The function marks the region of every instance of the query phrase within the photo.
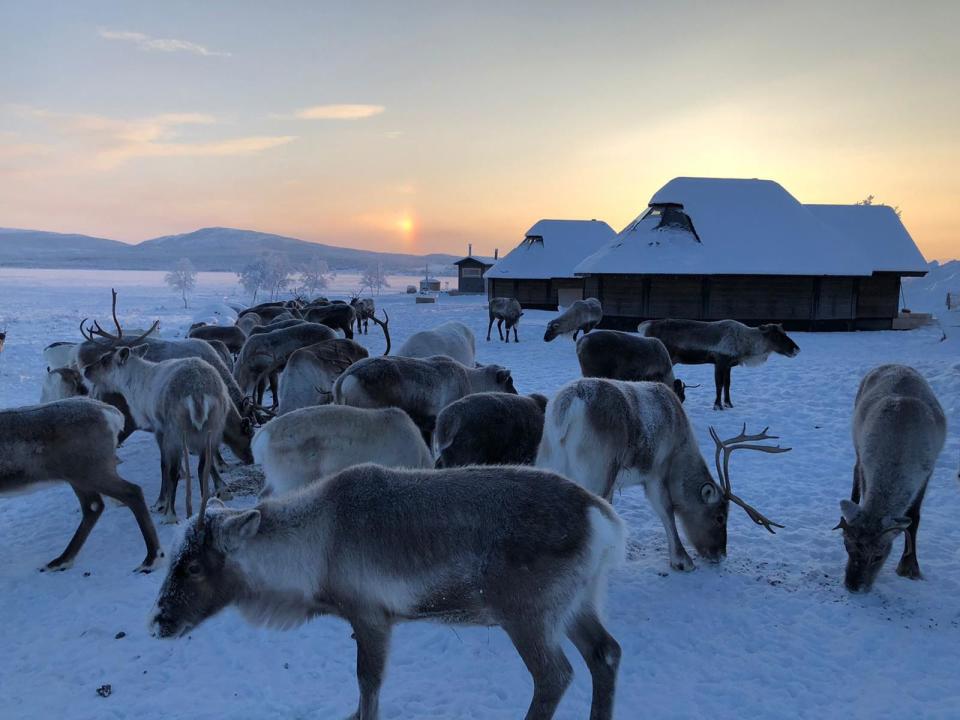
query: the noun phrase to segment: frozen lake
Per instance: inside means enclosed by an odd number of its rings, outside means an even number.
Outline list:
[[[712,456],[711,423],[723,437],[768,426],[793,451],[779,456],[744,454],[731,461],[737,494],[786,527],[773,537],[731,507],[727,561],[686,574],[670,571],[662,527],[636,487],[615,497],[614,504],[631,529],[629,561],[612,576],[606,614],[611,632],[623,647],[616,718],[956,717],[960,701],[956,664],[960,636],[960,488],[956,479],[960,429],[960,338],[941,342],[938,328],[906,332],[790,334],[803,350],[794,360],[775,355],[762,367],[733,370],[733,411],[713,412],[712,367],[680,367],[677,375],[702,388],[689,390],[686,408],[706,456]],[[80,518],[75,497],[67,485],[0,500],[0,589],[4,623],[0,675],[1,716],[13,718],[344,718],[356,709],[355,646],[345,622],[325,617],[287,633],[250,628],[230,609],[178,642],[150,638],[145,622],[164,574],[132,575],[144,552],[141,538],[129,511],[109,505],[70,571],[41,575],[36,569],[61,552]],[[928,379],[948,414],[949,436],[926,495],[918,546],[924,581],[911,582],[894,575],[901,539],[869,595],[852,596],[841,586],[845,555],[836,525],[840,499],[849,496],[853,461],[849,422],[858,382],[867,370],[886,361],[911,364]],[[121,320],[140,327],[160,317],[163,337],[180,337],[203,304],[243,298],[232,274],[201,272],[191,308],[185,311],[159,272],[0,270],[0,328],[7,325],[7,348],[0,356],[0,408],[37,402],[45,370],[41,350],[53,340],[79,340],[78,323],[86,316],[109,320],[110,287],[118,288]],[[507,637],[497,628],[456,628],[420,623],[397,628],[381,702],[383,718],[519,718],[532,692],[529,677]],[[395,348],[413,331],[455,318],[477,333],[478,361],[510,367],[519,391],[551,394],[580,374],[571,341],[541,341],[550,312],[524,311],[519,344],[484,341],[487,319],[483,297],[440,298],[438,304],[418,306],[400,290],[420,279],[390,276],[392,290],[377,299],[389,312]],[[159,458],[152,436],[136,432],[120,451],[120,475],[141,485],[150,504],[159,491]],[[569,720],[588,717],[590,676],[572,646],[568,653],[577,675],[556,716]],[[341,298],[359,285],[357,276],[339,276],[325,294]],[[382,336],[373,328],[361,340],[375,354],[383,351]],[[168,548],[177,528],[158,524],[161,541]],[[98,697],[96,688],[110,683],[110,697]]]

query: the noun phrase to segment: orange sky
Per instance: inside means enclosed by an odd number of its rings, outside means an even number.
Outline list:
[[[0,29],[0,68],[16,70],[0,74],[0,225],[85,233],[131,241],[214,225],[255,229],[341,245],[409,252],[511,249],[540,217],[601,218],[618,230],[642,210],[654,190],[676,175],[771,178],[781,183],[802,202],[854,202],[870,194],[903,210],[903,221],[929,260],[960,256],[960,132],[960,52],[953,33],[960,24],[960,3],[925,3],[923,13],[899,3],[809,3],[787,10],[758,3],[621,5],[468,8],[426,5],[403,9],[390,4],[334,9],[294,3],[282,15],[257,3],[234,3],[227,21],[216,4],[64,3],[56,13],[15,6]]]

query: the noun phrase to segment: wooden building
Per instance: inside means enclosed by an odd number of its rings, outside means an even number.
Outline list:
[[[458,294],[484,294],[486,289],[485,273],[498,261],[498,249],[492,258],[472,255],[472,244],[468,248],[468,255],[453,263],[458,267]]]
[[[730,318],[754,325],[766,322],[780,322],[789,329],[817,330],[890,329],[898,314],[901,277],[925,275],[926,262],[894,211],[886,206],[838,205],[802,205],[775,181],[698,178],[675,178],[654,194],[647,209],[610,242],[577,265],[576,273],[585,279],[584,294],[602,300],[605,326],[633,330],[641,320],[670,317],[709,320]]]
[[[584,281],[573,272],[579,262],[614,238],[616,234],[607,223],[595,220],[558,220],[542,219],[528,230],[521,244],[502,258],[486,273],[488,297],[515,297],[524,308],[555,310],[560,306],[566,306],[583,297]]]

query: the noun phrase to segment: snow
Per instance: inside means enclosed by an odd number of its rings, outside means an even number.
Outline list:
[[[607,223],[595,220],[553,220],[545,219],[537,222],[527,231],[524,242],[499,260],[486,274],[487,279],[531,279],[574,278],[574,268],[579,262],[615,237],[615,232]],[[528,241],[533,236],[543,237],[543,243]]]
[[[689,390],[686,407],[702,449],[711,459],[710,423],[724,436],[768,426],[792,451],[775,457],[749,453],[733,458],[731,472],[735,492],[786,528],[771,536],[732,507],[727,560],[686,574],[669,571],[663,530],[638,487],[624,492],[613,502],[630,529],[628,560],[611,578],[606,613],[609,629],[623,647],[616,718],[871,717],[955,718],[960,697],[955,665],[960,638],[960,489],[956,480],[960,421],[960,327],[943,343],[936,327],[907,332],[791,334],[803,351],[794,359],[773,355],[764,366],[733,370],[733,411],[713,412],[711,367],[679,367],[679,377],[702,388]],[[145,626],[164,574],[133,575],[144,550],[131,513],[110,503],[70,571],[42,575],[35,569],[62,551],[81,516],[73,493],[65,485],[0,500],[0,592],[3,614],[0,690],[5,718],[137,719],[170,718],[344,718],[356,709],[355,647],[345,622],[323,617],[288,633],[250,628],[230,609],[177,642],[151,639]],[[929,485],[918,546],[924,581],[912,582],[895,575],[892,555],[870,595],[849,595],[841,585],[845,555],[838,532],[839,500],[849,496],[853,459],[849,420],[858,383],[867,370],[885,361],[911,364],[929,380],[948,415],[949,437]],[[122,317],[141,326],[158,316],[168,337],[184,331],[194,315],[163,285],[162,274],[0,270],[0,305],[10,334],[0,360],[0,407],[36,402],[44,373],[41,349],[51,341],[75,338],[83,316],[109,317],[109,286],[118,287]],[[530,678],[502,630],[414,623],[395,632],[382,699],[383,718],[464,718],[504,720],[522,716],[530,699]],[[519,326],[520,344],[478,341],[478,361],[511,367],[519,391],[552,393],[579,374],[572,342],[541,340],[551,313],[527,310]],[[410,296],[394,294],[377,299],[389,311],[395,347],[416,330],[459,319],[484,338],[487,316],[483,298],[441,296],[435,305],[416,305]],[[159,460],[153,437],[137,432],[120,451],[122,476],[142,485],[150,503],[159,491]],[[573,647],[566,646],[576,676],[556,715],[561,720],[588,717],[590,676]],[[233,276],[202,273],[192,305],[197,308],[240,300]],[[178,528],[157,524],[162,543],[168,551]],[[360,340],[379,354],[383,338],[372,330]],[[249,506],[253,498],[239,496],[231,505]],[[95,692],[107,683],[113,687],[109,698]],[[406,280],[390,278],[402,290]]]
[[[922,270],[925,262],[899,220],[893,228],[883,208],[877,205],[875,213],[851,213],[821,209],[839,206],[804,206],[780,185],[770,180],[701,178],[680,177],[670,181],[654,194],[649,204],[680,203],[692,222],[700,242],[688,232],[656,228],[660,218],[646,216],[647,210],[627,226],[614,240],[576,265],[576,274],[604,273],[865,276],[882,269]],[[886,267],[903,263],[906,267]]]

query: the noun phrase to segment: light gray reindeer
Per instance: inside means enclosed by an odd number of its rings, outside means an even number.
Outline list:
[[[356,315],[357,334],[361,333],[361,323],[363,326],[363,334],[368,334],[370,319],[375,319],[375,303],[373,298],[360,298],[358,292],[350,299],[350,305],[354,308]]]
[[[48,570],[65,570],[69,568],[104,510],[103,495],[116,499],[130,509],[137,522],[147,548],[147,555],[136,571],[149,572],[163,555],[141,488],[118,476],[116,452],[118,435],[124,426],[124,416],[116,408],[95,400],[77,397],[38,405],[0,411],[0,495],[18,494],[32,491],[52,482],[67,482],[80,502],[81,522],[65,550],[44,567]]]
[[[558,472],[609,501],[616,490],[639,484],[664,527],[668,539],[670,564],[674,569],[688,571],[695,565],[681,542],[676,523],[678,517],[687,537],[701,556],[714,563],[726,556],[728,507],[731,501],[742,507],[753,521],[773,533],[773,527],[780,527],[732,493],[728,467],[729,453],[741,448],[772,453],[785,452],[789,449],[751,443],[774,438],[765,432],[747,436],[745,428],[738,436],[722,442],[711,427],[711,434],[717,446],[716,462],[719,485],[713,480],[698,447],[689,421],[673,391],[659,382],[626,382],[602,379],[583,379],[572,382],[560,390],[548,406],[536,466]]]
[[[90,382],[109,391],[119,393],[125,398],[138,427],[154,433],[161,455],[161,495],[153,509],[165,516],[166,522],[176,522],[175,498],[183,460],[189,473],[188,453],[198,454],[200,459],[199,470],[202,488],[206,486],[206,479],[214,468],[216,450],[225,437],[228,417],[237,412],[220,377],[214,368],[202,360],[191,358],[153,362],[143,359],[148,347],[142,345],[133,348],[123,347],[105,354],[95,363],[84,368],[84,376]],[[246,432],[246,456],[240,458],[248,463],[253,461],[249,448],[250,425],[244,425]],[[187,515],[192,514],[189,488],[187,494]],[[213,473],[218,490],[223,490],[218,475]],[[239,443],[234,442],[230,445],[237,451]]]
[[[446,356],[439,356],[423,359],[394,356],[368,358],[351,365],[334,383],[334,403],[359,407],[398,407],[404,410],[419,427],[429,448],[437,416],[441,410],[452,402],[472,393],[490,391],[516,393],[511,373],[508,369],[493,364],[477,368],[467,367]]]
[[[397,356],[423,358],[441,355],[447,356],[469,367],[476,365],[475,348],[475,336],[471,329],[459,321],[447,321],[427,330],[422,330],[414,333],[403,343],[397,352]]]
[[[851,592],[869,591],[891,550],[894,537],[904,531],[906,535],[904,550],[896,574],[912,579],[921,579],[921,574],[917,558],[917,536],[925,490],[946,437],[946,420],[943,410],[930,387],[920,374],[907,366],[892,364],[874,368],[863,378],[855,401],[853,423],[853,436],[856,458],[851,499],[841,501],[841,520],[835,529],[841,529],[848,558],[844,583]]]
[[[501,341],[509,342],[509,334],[512,327],[514,334],[514,341],[518,343],[517,330],[519,320],[523,313],[519,301],[514,298],[497,297],[490,300],[488,308],[489,312],[489,322],[486,340],[490,342],[490,336],[493,323],[496,322]],[[506,337],[501,329],[506,323]]]
[[[271,421],[259,429],[252,444],[255,460],[262,466],[265,478],[262,496],[290,492],[353,465],[373,462],[388,467],[429,468],[433,466],[433,459],[417,428],[407,414],[398,408],[365,409],[341,405],[324,405],[296,410]]]
[[[801,350],[786,334],[781,325],[767,324],[752,328],[734,320],[722,320],[712,322],[664,319],[647,321],[638,325],[638,332],[645,337],[655,337],[665,344],[674,364],[714,364],[716,393],[714,409],[721,410],[725,407],[733,407],[730,396],[731,368],[738,365],[752,366],[764,363],[773,352],[793,358]],[[724,394],[721,404],[721,390]]]
[[[368,351],[356,342],[345,338],[334,338],[295,351],[289,358],[286,366],[279,380],[279,402],[278,415],[282,415],[298,409],[332,402],[332,394],[333,384],[338,376],[354,363],[368,356]]]
[[[685,390],[688,386],[674,376],[672,360],[661,340],[641,336],[631,333],[609,330],[598,330],[580,338],[576,344],[576,351],[583,377],[596,377],[634,382],[641,381],[661,382],[674,390],[681,402],[685,401]]]
[[[85,396],[89,394],[80,373],[72,368],[63,367],[54,369],[48,368],[41,392],[40,402],[44,403],[74,397]]]
[[[578,333],[583,332],[585,335],[598,326],[602,319],[603,314],[601,302],[595,298],[589,298],[585,300],[577,300],[555,319],[548,323],[543,340],[549,342],[561,335],[568,335],[572,333],[572,339],[576,342]]]
[[[447,405],[437,417],[434,439],[437,468],[464,466],[479,464],[493,465],[534,464],[542,434],[547,397],[537,394],[527,396],[498,392],[483,392],[469,395]]]
[[[361,464],[292,495],[268,499],[249,510],[232,510],[215,504],[191,520],[173,558],[150,618],[155,637],[180,638],[226,607],[235,605],[250,623],[290,629],[324,613],[349,621],[357,644],[357,672],[360,694],[356,720],[376,720],[392,628],[397,622],[421,620],[503,627],[533,677],[534,692],[526,720],[551,720],[573,674],[560,642],[567,635],[590,668],[593,686],[591,720],[611,720],[621,648],[600,622],[600,606],[609,572],[623,557],[626,533],[622,522],[607,503],[558,475],[528,468],[488,467],[409,471]]]

